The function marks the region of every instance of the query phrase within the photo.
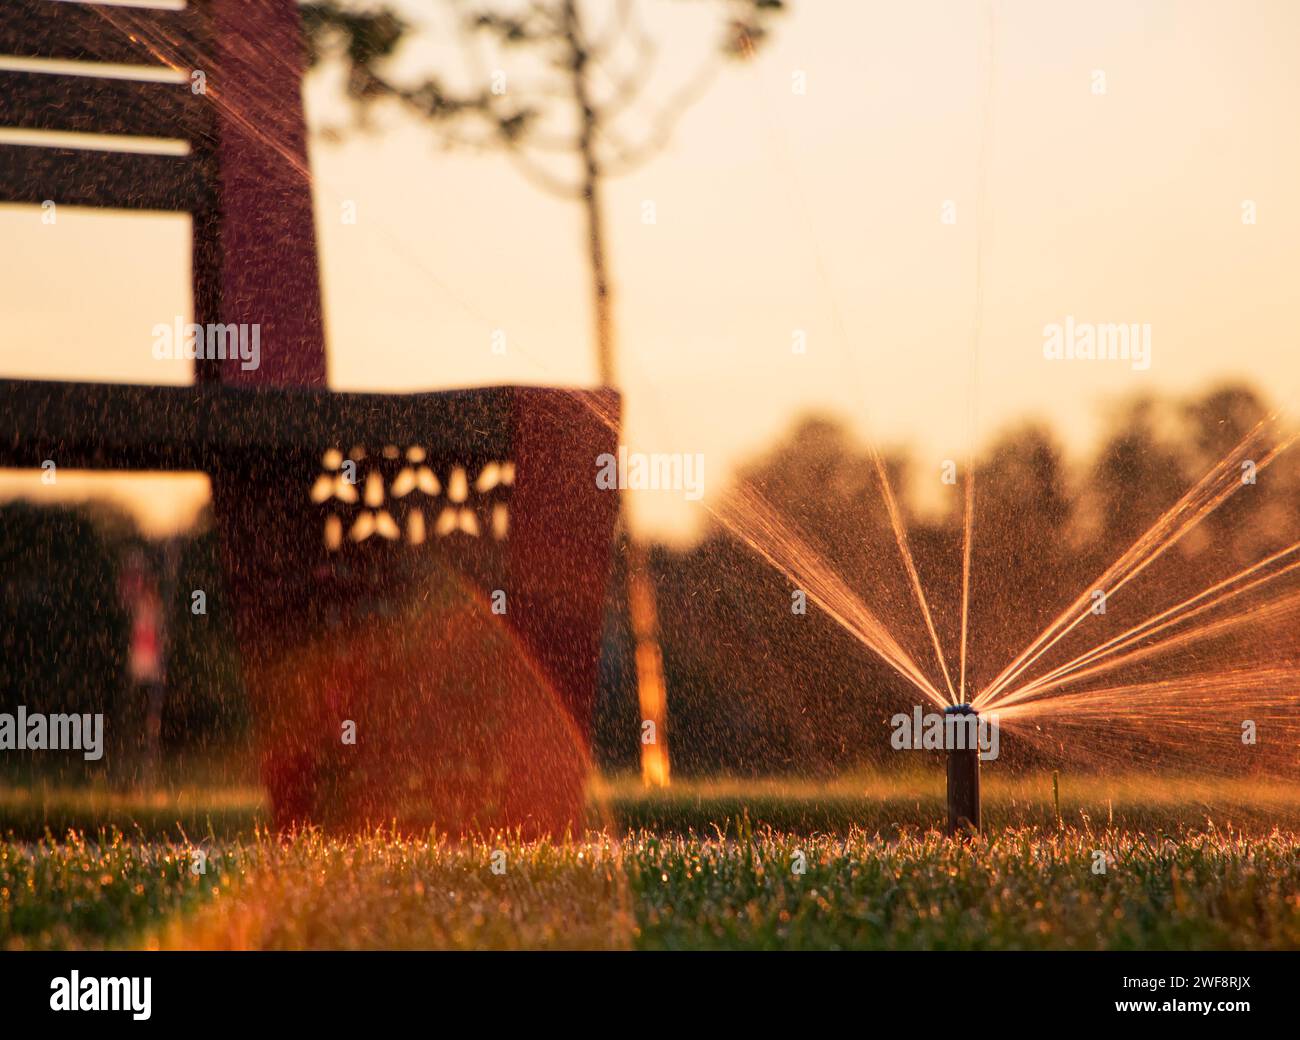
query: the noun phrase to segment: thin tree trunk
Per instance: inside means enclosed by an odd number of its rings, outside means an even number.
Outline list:
[[[578,148],[582,163],[583,183],[582,197],[587,218],[589,258],[592,282],[594,331],[599,381],[606,386],[616,386],[612,300],[606,257],[601,173],[596,151],[597,116],[587,87],[587,56],[575,0],[565,0],[563,14],[572,63],[574,98],[579,117]],[[631,533],[624,507],[620,509],[620,523],[626,551],[627,600],[634,643],[638,698],[642,719],[640,730],[642,778],[645,785],[666,786],[669,781],[666,714],[666,692],[659,639],[655,589],[648,567],[648,554]]]
[[[667,728],[667,695],[659,637],[655,587],[650,573],[648,555],[643,544],[629,534],[626,538],[627,586],[630,619],[635,643],[635,661],[641,722],[640,738],[642,780],[648,786],[667,786],[670,779]]]
[[[587,61],[575,3],[569,0],[565,5],[565,20],[573,68],[574,97],[579,117],[578,149],[582,165],[582,194],[588,227],[588,250],[592,281],[594,330],[598,374],[601,385],[612,386],[616,383],[610,289],[605,254],[605,233],[601,186],[601,174],[595,148],[597,115],[592,105],[587,82]]]

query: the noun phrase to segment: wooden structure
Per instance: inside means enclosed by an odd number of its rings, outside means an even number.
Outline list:
[[[52,0],[6,0],[0,11],[0,56],[110,64],[105,75],[0,70],[0,126],[181,140],[185,155],[0,142],[0,201],[190,213],[193,230],[194,319],[209,347],[255,325],[261,338],[258,365],[228,349],[196,361],[194,386],[166,387],[0,380],[0,466],[28,468],[52,458],[61,469],[200,470],[210,474],[247,684],[256,712],[264,775],[279,822],[384,823],[457,829],[511,825],[536,834],[580,825],[603,605],[617,502],[594,485],[595,458],[616,444],[618,402],[613,392],[515,387],[398,395],[329,392],[301,93],[302,49],[296,0],[200,0],[179,11]],[[121,64],[172,70],[169,83],[131,77]]]

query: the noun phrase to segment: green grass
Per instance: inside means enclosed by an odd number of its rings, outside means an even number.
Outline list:
[[[80,832],[118,831],[139,838],[176,838],[183,832],[192,836],[237,836],[251,833],[266,820],[264,795],[260,789],[252,786],[183,788],[143,792],[114,790],[106,787],[76,787],[35,784],[30,786],[0,783],[0,833],[14,839],[38,840],[46,836]]]
[[[859,828],[888,838],[934,827],[945,819],[944,776],[937,771],[910,775],[868,774],[819,782],[804,780],[716,780],[677,782],[664,790],[646,791],[636,779],[620,778],[592,786],[592,824],[678,833],[712,834],[744,816],[756,827],[811,833]],[[1296,784],[1262,778],[1155,777],[1137,774],[1117,777],[1083,776],[1061,778],[1061,811],[1064,822],[1086,831],[1109,828],[1137,831],[1218,827],[1265,834],[1275,827],[1300,832],[1300,789]],[[992,830],[1027,827],[1055,828],[1056,820],[1050,773],[1007,778],[988,768],[982,780],[984,823]]]
[[[821,781],[732,779],[680,780],[667,789],[647,791],[635,777],[595,780],[590,789],[588,823],[592,829],[622,831],[645,829],[670,834],[727,832],[739,818],[747,818],[754,827],[804,833],[843,832],[855,827],[887,838],[935,826],[945,818],[942,772],[865,774]],[[229,839],[247,836],[268,820],[262,789],[250,784],[179,785],[143,793],[96,787],[0,782],[0,835],[29,840],[76,831],[92,833],[115,828],[132,837],[166,839],[185,834]],[[1263,834],[1276,827],[1300,832],[1300,785],[1262,778],[1218,779],[1132,775],[1116,777],[1082,776],[1061,778],[1061,808],[1064,821],[1085,830],[1109,827],[1131,830],[1219,827]],[[991,828],[1052,827],[1056,822],[1050,773],[1008,778],[988,769],[983,779],[985,821]]]
[[[0,934],[0,948],[184,947],[189,948],[598,948],[1153,949],[1300,948],[1300,811],[1287,786],[1262,782],[1062,778],[1062,828],[1056,825],[1049,777],[989,778],[987,835],[970,843],[950,842],[931,830],[941,811],[939,778],[859,777],[829,783],[713,781],[648,793],[628,780],[594,787],[592,817],[608,825],[573,843],[522,843],[499,836],[460,841],[386,834],[338,837],[311,831],[280,838],[257,828],[262,803],[256,789],[184,791],[140,797],[94,790],[0,788]],[[83,820],[84,832],[43,829],[55,820]],[[207,853],[204,873],[191,870],[195,847]],[[492,871],[493,852],[504,852],[504,873]],[[1103,852],[1107,870],[1093,872]]]
[[[441,842],[372,835],[335,840],[310,831],[284,840],[264,836],[210,847],[205,874],[193,874],[190,849],[182,843],[53,841],[0,845],[0,944],[12,949],[117,946],[282,949],[317,948],[505,948],[1012,949],[1016,948],[1213,949],[1300,947],[1300,842],[1280,834],[1254,838],[1214,832],[1168,837],[1024,829],[961,844],[931,833],[890,841],[860,834],[809,837],[774,832],[729,839],[634,834],[617,843],[604,837],[581,843]],[[504,853],[504,874],[492,872],[492,855]],[[1106,873],[1093,872],[1099,852],[1108,856]]]

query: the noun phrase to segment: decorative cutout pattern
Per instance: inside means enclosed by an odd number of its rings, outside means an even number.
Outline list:
[[[439,476],[424,447],[387,445],[378,453],[369,452],[358,444],[345,455],[338,447],[323,452],[320,472],[310,490],[311,501],[324,509],[323,541],[330,552],[341,550],[346,540],[357,544],[372,538],[414,545],[424,544],[430,532],[439,539],[453,536],[506,538],[509,527],[509,495],[515,479],[515,463],[508,461],[489,461],[473,472],[463,464],[449,464]]]

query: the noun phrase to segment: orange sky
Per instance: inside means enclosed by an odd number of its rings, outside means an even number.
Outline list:
[[[1300,262],[1300,149],[1293,122],[1300,105],[1300,6],[1292,2],[1053,2],[833,3],[794,0],[769,45],[752,65],[728,67],[680,124],[667,151],[638,173],[613,183],[607,196],[629,445],[635,450],[704,453],[707,502],[724,492],[729,473],[811,409],[836,413],[885,442],[912,445],[924,460],[964,456],[972,400],[980,440],[1027,413],[1051,419],[1075,451],[1088,448],[1103,401],[1138,390],[1182,394],[1228,376],[1250,379],[1287,407],[1300,398],[1300,316],[1292,305]],[[348,389],[420,389],[514,381],[589,384],[594,374],[580,212],[535,190],[500,156],[439,151],[426,127],[387,117],[379,133],[332,143],[317,135],[312,146],[332,385]],[[186,219],[62,210],[56,227],[42,225],[36,208],[0,206],[0,374],[148,382],[188,382],[184,367],[151,359],[151,326],[189,309]],[[1070,316],[1081,322],[1150,324],[1153,362],[1145,372],[1120,363],[1044,361],[1043,326]],[[204,494],[202,478],[99,478],[94,487],[130,498],[153,531],[184,523]],[[692,5],[642,0],[648,27],[661,41],[654,94],[670,89],[706,40]],[[631,495],[637,524],[661,537],[686,537],[699,528],[703,510],[677,494]],[[309,118],[316,128],[339,122],[335,88],[323,77],[308,85]],[[457,56],[434,32],[404,58],[414,68]],[[40,493],[36,473],[0,475],[0,495]],[[57,493],[81,496],[91,484],[64,474]],[[507,333],[506,356],[490,351],[495,328]],[[791,351],[794,329],[806,331],[807,354]],[[1242,201],[1254,201],[1258,223],[1242,224]],[[342,202],[356,202],[357,224],[342,223]],[[807,94],[792,91],[794,73],[806,73]],[[655,202],[656,223],[642,223],[645,201]],[[947,200],[955,204],[956,224],[941,220]]]

